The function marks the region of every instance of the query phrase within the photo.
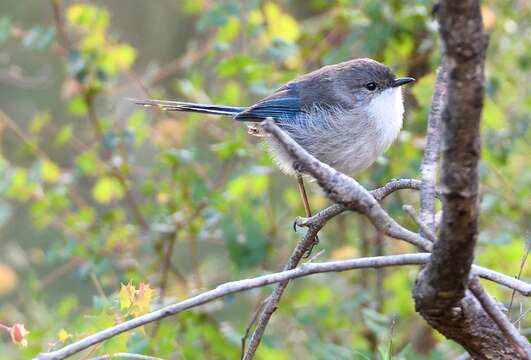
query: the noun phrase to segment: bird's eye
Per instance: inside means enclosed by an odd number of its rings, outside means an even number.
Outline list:
[[[369,90],[370,91],[374,91],[377,87],[376,83],[372,82],[365,84],[365,88]]]

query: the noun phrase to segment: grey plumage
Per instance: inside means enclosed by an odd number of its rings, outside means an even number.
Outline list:
[[[394,73],[387,66],[370,59],[357,59],[334,65],[327,66],[299,77],[288,83],[251,107],[237,107],[154,100],[135,100],[135,103],[147,106],[156,106],[165,110],[195,112],[226,116],[230,116],[237,120],[247,122],[255,135],[263,136],[257,123],[268,117],[272,117],[282,129],[310,153],[321,161],[345,173],[353,175],[371,165],[387,148],[394,140],[398,134],[402,125],[403,107],[400,86],[415,79],[409,78],[395,79]],[[283,171],[289,174],[295,174],[292,160],[272,138],[266,138],[272,156]]]

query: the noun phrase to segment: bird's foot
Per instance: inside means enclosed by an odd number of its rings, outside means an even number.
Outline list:
[[[316,235],[309,247],[306,251],[303,257],[305,259],[309,258],[310,257],[312,252],[315,247],[315,246],[319,244],[319,239],[318,235]]]
[[[310,227],[311,223],[310,221],[311,217],[303,217],[297,216],[293,222],[293,229],[296,233],[298,227]]]

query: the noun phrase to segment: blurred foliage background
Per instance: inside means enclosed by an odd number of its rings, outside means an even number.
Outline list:
[[[436,23],[431,18],[431,1],[276,0],[42,1],[3,0],[0,4],[0,324],[23,323],[30,332],[27,347],[15,347],[6,332],[0,335],[1,358],[28,358],[43,350],[56,348],[113,324],[228,281],[281,270],[300,235],[291,230],[292,220],[303,212],[294,179],[281,175],[268,158],[257,139],[248,136],[244,125],[220,118],[145,110],[134,106],[127,97],[147,97],[240,105],[251,104],[294,76],[325,65],[358,57],[372,57],[393,67],[399,75],[415,76],[419,82],[406,90],[406,121],[398,142],[358,180],[371,189],[397,177],[418,178],[434,76],[440,57]],[[392,355],[396,359],[448,359],[457,357],[461,350],[435,333],[415,314],[410,292],[418,268],[399,268],[391,270],[369,270],[313,276],[292,283],[275,315],[257,355],[261,359],[367,359]],[[481,174],[481,231],[476,262],[511,275],[531,276],[529,265],[520,269],[530,235],[531,187],[530,155],[531,73],[531,4],[524,0],[510,1],[483,1],[484,22],[490,36],[483,128]],[[113,339],[76,357],[84,359],[107,353],[130,352],[155,355],[167,359],[234,359],[240,355],[240,339],[255,308],[270,291],[269,287],[232,296]],[[320,234],[321,260],[413,251],[409,245],[378,235],[367,221],[354,214],[344,214],[327,225]],[[523,330],[531,325],[523,297],[487,283],[488,290],[510,309],[510,316]],[[403,224],[416,228],[400,208],[403,204],[419,205],[417,192],[402,191],[385,200],[384,207]],[[313,208],[324,207],[328,202],[315,188],[310,197]]]

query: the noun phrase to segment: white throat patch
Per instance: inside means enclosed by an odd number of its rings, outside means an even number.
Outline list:
[[[399,133],[403,123],[404,105],[403,106],[402,92],[400,87],[396,87],[394,88],[388,88],[370,101],[368,108],[368,114],[372,119],[375,126],[378,130],[383,150],[387,149],[396,138]]]

